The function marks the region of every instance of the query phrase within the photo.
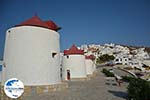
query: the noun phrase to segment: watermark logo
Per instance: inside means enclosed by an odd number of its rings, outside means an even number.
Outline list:
[[[4,89],[4,91],[7,96],[11,98],[15,98],[13,99],[18,98],[23,94],[24,90],[24,86],[22,82],[16,78],[12,78],[8,80],[5,82]]]

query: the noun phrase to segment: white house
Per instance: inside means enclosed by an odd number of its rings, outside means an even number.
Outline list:
[[[101,49],[101,53],[102,55],[106,54],[111,55],[113,54],[113,49],[109,47],[103,47],[103,49]]]
[[[115,57],[114,62],[116,64],[128,65],[129,63],[129,58],[127,56],[119,55]]]
[[[145,65],[150,67],[150,60],[145,60],[141,63],[145,64]]]
[[[143,70],[145,69],[142,67],[143,65],[142,61],[138,59],[134,58],[131,58],[133,59],[129,62],[129,66],[133,68],[137,68]]]
[[[79,49],[74,45],[68,50],[64,50],[63,65],[63,78],[66,80],[68,80],[76,78],[86,78],[86,69],[85,60],[84,51]]]
[[[13,27],[7,30],[6,35],[6,39],[4,53],[4,58],[5,66],[3,72],[3,77],[4,81],[5,81],[11,78],[16,78],[20,80],[27,86],[50,85],[55,84],[56,84],[61,82],[60,77],[60,61],[59,63],[60,55],[60,47],[59,40],[60,36],[58,32],[57,31],[59,28],[54,22],[50,21],[43,21],[37,16],[33,16],[33,17],[25,21],[20,24]]]
[[[86,54],[85,58],[86,70],[87,75],[92,75],[95,70],[94,61],[92,61],[96,58],[92,55],[87,56]]]
[[[137,49],[137,51],[135,57],[142,60],[149,59],[150,57],[148,53],[144,51],[146,49],[144,48],[141,48]]]

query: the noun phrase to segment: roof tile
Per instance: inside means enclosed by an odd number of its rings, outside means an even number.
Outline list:
[[[84,50],[82,50],[78,49],[75,45],[71,45],[73,46],[68,50],[64,50],[64,55],[70,55],[77,54],[84,55]]]
[[[56,31],[60,29],[53,21],[43,21],[37,16],[33,16],[33,17],[25,21],[18,25],[16,25],[16,27],[19,26],[35,26],[47,28],[52,30]]]

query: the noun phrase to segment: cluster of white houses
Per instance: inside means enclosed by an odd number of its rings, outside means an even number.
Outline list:
[[[32,86],[49,85],[58,84],[62,82],[61,80],[68,80],[76,78],[85,78],[89,75],[92,75],[95,70],[94,57],[93,55],[84,55],[84,51],[79,49],[74,45],[69,49],[68,50],[64,50],[64,53],[60,53],[60,45],[59,41],[60,37],[59,33],[57,31],[60,29],[54,22],[50,21],[45,21],[41,20],[38,16],[33,16],[33,17],[25,21],[20,24],[13,27],[7,30],[6,35],[6,39],[4,51],[3,67],[1,76],[2,84],[6,81],[11,78],[16,78],[20,80],[24,83],[25,86]]]
[[[102,55],[104,54],[113,55],[115,58],[113,62],[114,64],[118,64],[127,65],[129,67],[136,68],[140,68],[138,69],[144,70],[143,65],[145,65],[150,66],[150,57],[148,53],[148,52],[145,51],[145,48],[133,48],[125,46],[117,45],[110,43],[112,44],[97,45],[93,44],[89,45],[82,45],[81,48],[82,49],[88,54],[92,54],[97,58]]]

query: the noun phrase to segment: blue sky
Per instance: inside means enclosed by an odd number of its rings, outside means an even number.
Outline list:
[[[81,45],[82,44],[89,44],[93,43],[100,44],[113,42],[113,43],[133,45],[139,45],[150,46],[150,0],[0,0],[0,58],[2,58],[4,49],[5,35],[5,31],[9,28],[27,19],[32,17],[36,12],[40,18],[44,20],[50,19],[57,23],[57,24],[63,28],[59,31],[61,36],[61,50],[68,48],[73,44]]]

